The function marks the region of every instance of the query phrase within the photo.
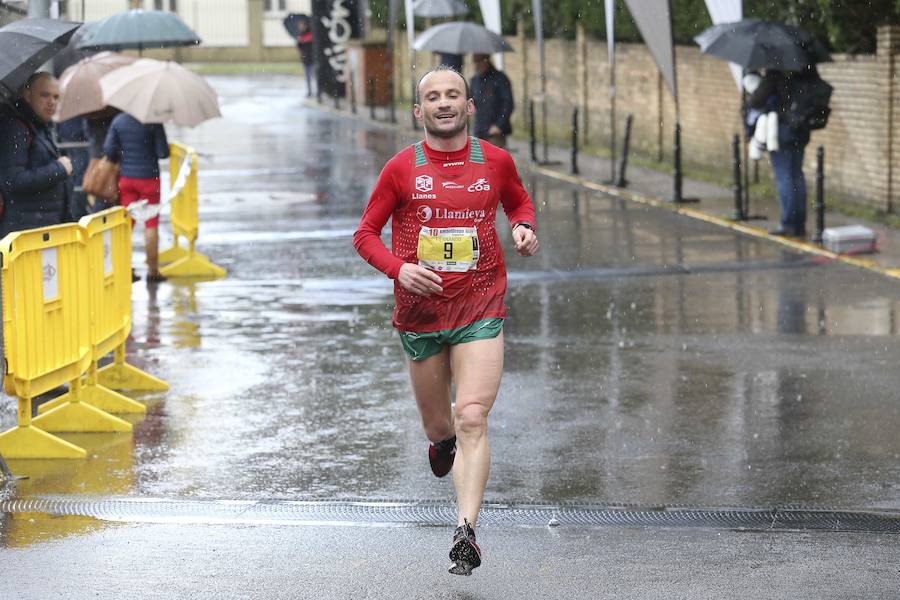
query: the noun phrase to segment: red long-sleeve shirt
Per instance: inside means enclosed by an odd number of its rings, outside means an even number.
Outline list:
[[[522,184],[513,161],[508,153],[482,140],[471,138],[464,149],[451,153],[436,151],[422,142],[402,150],[387,163],[375,186],[354,237],[354,247],[365,260],[394,280],[395,308],[392,322],[398,330],[419,332],[438,331],[464,326],[483,318],[505,317],[506,309],[503,300],[506,288],[505,262],[495,227],[497,206],[501,203],[511,226],[524,222],[534,227],[534,207]],[[443,261],[436,267],[442,280],[443,292],[426,297],[415,295],[402,288],[396,280],[403,262],[421,263],[420,237],[445,233],[460,235],[460,231],[477,238],[472,243],[477,258],[468,270],[458,272],[441,270],[459,268]],[[392,218],[392,249],[388,249],[379,237],[388,218]],[[454,247],[450,244],[448,253],[453,255]]]

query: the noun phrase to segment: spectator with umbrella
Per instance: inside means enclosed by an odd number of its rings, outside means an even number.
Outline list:
[[[815,64],[831,60],[823,45],[804,30],[784,24],[751,19],[715,25],[695,38],[702,51],[742,66],[746,72],[764,70],[763,77],[744,76],[744,86],[749,95],[748,106],[759,111],[772,112],[777,120],[777,148],[769,151],[780,207],[780,224],[769,232],[775,235],[803,238],[806,234],[807,193],[803,165],[804,153],[813,129],[824,127],[827,119],[831,86],[820,79]]]
[[[0,121],[0,128],[5,138],[0,146],[0,189],[3,209],[0,221],[0,238],[11,232],[42,226],[58,224],[70,220],[69,202],[72,195],[72,164],[69,158],[62,156],[53,139],[52,121],[60,95],[58,82],[50,73],[34,71],[64,48],[79,25],[51,19],[23,19],[0,28],[0,100],[7,102],[5,113]]]
[[[160,203],[160,174],[158,161],[169,156],[168,144],[163,124],[169,122],[184,126],[193,127],[208,119],[220,116],[216,94],[204,79],[174,62],[140,59],[132,64],[120,67],[101,77],[99,81],[104,104],[124,111],[113,119],[103,147],[103,154],[110,160],[120,164],[119,195],[122,206],[136,205],[129,210],[133,215],[134,208],[148,204],[156,210],[144,220],[147,264],[147,282],[152,283],[164,281],[165,277],[160,274],[158,260],[158,207]]]
[[[284,19],[283,24],[296,43],[304,70],[307,88],[307,97],[312,97],[314,93],[313,83],[317,75],[317,64],[315,51],[314,36],[312,31],[309,17],[305,14],[291,13]]]

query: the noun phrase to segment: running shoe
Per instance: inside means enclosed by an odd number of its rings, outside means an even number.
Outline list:
[[[430,444],[428,450],[428,455],[431,468],[435,476],[440,478],[446,476],[452,468],[454,462],[456,450],[456,435],[450,439],[435,443]]]
[[[481,551],[477,544],[474,530],[469,524],[466,519],[464,525],[458,526],[454,534],[453,541],[449,554],[450,559],[454,564],[449,568],[449,573],[459,575],[464,575],[468,576],[472,574],[472,570],[480,566],[481,562]]]

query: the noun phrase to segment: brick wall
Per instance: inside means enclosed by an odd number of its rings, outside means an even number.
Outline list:
[[[829,195],[885,211],[900,211],[900,168],[892,166],[900,157],[900,26],[886,26],[878,29],[878,52],[874,55],[834,55],[834,61],[820,66],[821,75],[835,87],[828,129],[814,133],[806,156],[807,179],[811,185],[817,145],[826,147],[826,184]],[[740,130],[739,93],[727,63],[701,54],[697,47],[679,46],[676,50],[684,162],[730,173],[731,137]],[[578,105],[583,134],[592,145],[608,146],[610,131],[609,73],[606,40],[592,40],[579,33],[575,41],[548,39],[545,48],[548,130],[560,139],[569,134],[572,109]],[[670,160],[676,108],[667,87],[662,82],[648,49],[641,44],[617,44],[616,95],[618,139],[621,139],[626,113],[633,113],[632,151],[651,158]],[[535,42],[521,35],[508,39],[516,51],[505,56],[505,70],[512,83],[517,106],[512,125],[521,132],[527,131],[527,100],[540,95],[539,56]],[[400,35],[397,55],[398,93],[408,99],[410,86],[405,36]],[[423,68],[433,63],[429,53],[417,60]],[[537,121],[540,133],[541,114],[538,108]],[[471,65],[466,64],[467,75],[471,75]]]

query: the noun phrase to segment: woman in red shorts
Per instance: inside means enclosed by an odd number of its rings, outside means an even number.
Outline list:
[[[160,124],[143,124],[129,114],[123,112],[116,116],[112,121],[103,146],[103,154],[112,161],[120,164],[119,196],[121,205],[126,207],[133,202],[145,199],[151,204],[160,204],[160,181],[159,160],[169,157],[169,149],[164,127]],[[166,278],[160,274],[158,262],[158,234],[159,216],[145,222],[145,232],[147,272],[147,281],[152,283],[164,281]]]

